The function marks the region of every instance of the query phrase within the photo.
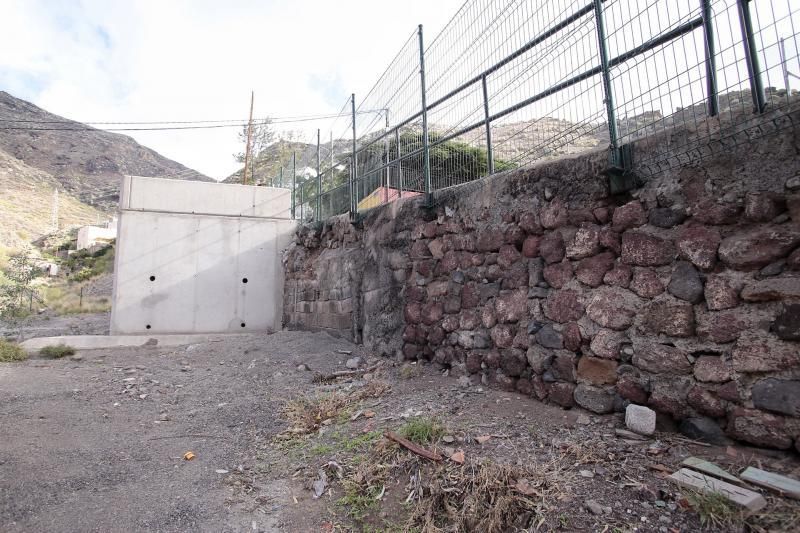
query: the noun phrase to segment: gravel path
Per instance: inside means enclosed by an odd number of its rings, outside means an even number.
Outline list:
[[[232,480],[241,464],[250,464],[252,438],[262,432],[274,435],[286,425],[278,419],[277,403],[284,394],[282,373],[295,372],[297,353],[304,358],[328,359],[333,347],[353,349],[349,344],[321,334],[279,333],[169,349],[159,347],[82,352],[77,361],[32,359],[21,364],[0,364],[0,531],[105,531],[297,531],[293,525],[281,522],[280,508],[267,499],[256,503],[235,497],[242,484]],[[275,479],[267,490],[279,501],[289,501],[285,482]],[[189,462],[181,457],[189,450],[197,456]]]
[[[651,441],[619,439],[613,430],[624,426],[620,414],[599,416],[576,409],[567,411],[510,393],[462,383],[429,365],[413,365],[371,358],[359,347],[321,333],[283,331],[272,335],[249,335],[180,347],[145,347],[81,352],[69,360],[36,360],[0,365],[0,522],[1,532],[262,531],[299,532],[359,531],[365,527],[342,501],[344,485],[332,480],[323,497],[315,500],[311,487],[321,468],[335,460],[351,476],[366,455],[380,443],[384,431],[396,431],[412,415],[440,420],[452,436],[438,449],[461,448],[470,464],[557,465],[556,496],[543,503],[540,530],[673,532],[700,530],[699,520],[661,470],[676,470],[687,456],[704,457],[735,473],[751,464],[798,478],[800,463],[795,455],[733,446],[727,448],[696,446],[662,426]],[[362,356],[386,392],[351,407],[353,411],[321,421],[317,432],[285,440],[290,424],[283,413],[288,400],[354,393],[369,383],[360,377],[320,381],[314,376],[345,370],[348,357]],[[390,531],[402,531],[410,472],[401,472],[385,488],[385,500],[367,520]],[[768,514],[782,522],[763,529],[782,530],[800,518],[799,505],[768,494]],[[477,442],[480,435],[495,435],[485,443]],[[190,462],[182,458],[189,450],[196,455]]]

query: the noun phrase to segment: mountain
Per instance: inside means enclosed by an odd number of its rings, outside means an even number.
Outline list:
[[[48,112],[26,101],[14,97],[0,90],[0,151],[20,161],[29,168],[36,169],[52,176],[65,192],[84,203],[104,211],[116,210],[122,176],[126,174],[206,181],[213,181],[209,177],[165,157],[150,149],[139,144],[130,137],[93,128]]]
[[[307,167],[313,169],[313,175],[316,176],[316,158],[317,148],[316,144],[311,144],[300,141],[281,139],[269,145],[253,158],[254,162],[253,168],[248,177],[248,184],[260,183],[277,185],[280,174],[281,165],[284,167],[284,176],[287,180],[291,179],[292,153],[296,154],[296,166],[298,175],[304,174],[303,169]],[[235,172],[225,179],[223,183],[242,183],[243,168]],[[330,154],[330,143],[326,143],[321,149],[323,171],[331,165],[323,159]],[[348,143],[344,141],[334,141],[334,147],[338,154],[344,152]]]
[[[0,150],[0,254],[3,248],[18,248],[56,229],[53,223],[53,208],[55,201],[55,190],[63,190],[60,183],[51,175],[28,165]],[[96,223],[109,217],[96,209],[83,203],[69,193],[59,193],[58,198],[58,225],[63,228]]]

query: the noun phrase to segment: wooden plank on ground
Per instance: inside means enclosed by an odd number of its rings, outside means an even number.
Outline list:
[[[800,481],[784,476],[752,467],[748,467],[745,471],[740,474],[742,479],[757,485],[776,491],[794,499],[800,499]]]
[[[725,480],[738,484],[742,483],[740,479],[734,476],[715,464],[705,460],[695,457],[688,457],[681,464],[694,470]]]
[[[686,468],[683,468],[668,477],[680,486],[701,492],[708,493],[716,493],[720,494],[729,500],[753,512],[762,509],[767,503],[763,496],[755,492],[706,475]]]

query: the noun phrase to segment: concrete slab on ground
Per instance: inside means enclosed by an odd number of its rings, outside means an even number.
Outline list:
[[[246,334],[170,334],[168,335],[86,335],[43,337],[26,340],[21,345],[28,353],[34,353],[46,346],[64,344],[80,350],[105,349],[119,347],[136,347],[148,345],[157,346],[177,346],[208,342],[219,342],[229,338],[238,338]]]

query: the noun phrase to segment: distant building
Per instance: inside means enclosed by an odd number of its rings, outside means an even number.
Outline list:
[[[115,218],[101,226],[84,226],[79,229],[77,239],[77,250],[90,249],[92,248],[97,249],[103,247],[112,241],[117,238],[117,222]]]

